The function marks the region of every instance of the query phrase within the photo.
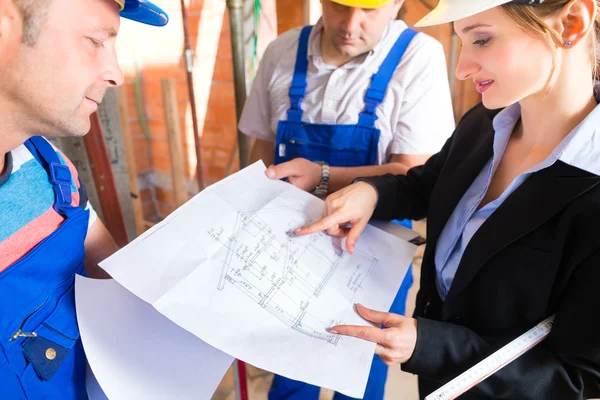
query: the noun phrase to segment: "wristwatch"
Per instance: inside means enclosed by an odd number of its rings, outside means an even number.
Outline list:
[[[324,162],[315,162],[321,166],[322,170],[321,177],[321,181],[313,191],[313,194],[318,197],[323,199],[327,196],[328,192],[328,185],[330,176],[330,172],[329,165]]]

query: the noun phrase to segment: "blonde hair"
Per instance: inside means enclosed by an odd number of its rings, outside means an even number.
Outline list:
[[[505,4],[501,6],[504,12],[522,28],[527,31],[545,40],[552,49],[557,50],[557,43],[562,44],[563,42],[562,37],[553,29],[544,22],[544,19],[549,17],[559,12],[571,0],[545,0],[542,4],[534,5],[525,5],[510,3]],[[600,70],[600,48],[597,47],[600,42],[600,12],[596,12],[594,24],[590,42],[590,57],[593,69],[593,74],[592,79],[598,79]],[[546,84],[546,86],[550,83],[556,68],[556,61],[553,54],[552,68]],[[600,0],[595,0],[597,4],[597,9],[600,9]]]

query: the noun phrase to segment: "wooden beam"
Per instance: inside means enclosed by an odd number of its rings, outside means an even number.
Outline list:
[[[91,169],[97,189],[100,204],[104,217],[104,221],[108,230],[111,234],[118,246],[122,247],[128,244],[128,239],[117,191],[103,135],[99,116],[97,112],[91,115],[91,127],[90,131],[84,138],[84,143],[87,151]]]
[[[185,172],[182,141],[176,92],[174,79],[161,79],[161,86],[163,102],[163,107],[167,130],[167,134],[174,195],[176,208],[182,206],[188,199],[185,176]]]
[[[132,239],[137,236],[136,229],[127,162],[124,149],[116,91],[115,88],[109,88],[106,92],[103,100],[98,109],[98,114],[102,128],[102,132],[115,184],[128,238]]]
[[[117,88],[117,101],[119,112],[124,150],[130,185],[136,231],[137,235],[141,235],[146,229],[144,224],[142,202],[138,183],[134,149],[130,130],[126,96],[123,87]]]

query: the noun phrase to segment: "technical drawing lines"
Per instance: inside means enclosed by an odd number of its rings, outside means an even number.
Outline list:
[[[339,277],[343,279],[342,286],[326,292],[332,278],[338,272],[342,262],[349,255],[341,250],[339,243],[331,244],[331,238],[322,233],[310,236],[295,237],[284,232],[307,223],[300,208],[293,206],[282,206],[248,213],[238,213],[233,229],[227,239],[223,228],[213,228],[208,231],[209,238],[224,244],[218,290],[223,291],[227,283],[239,290],[286,325],[301,333],[327,342],[335,346],[340,339],[339,335],[330,334],[326,328],[340,323],[346,312],[352,309],[352,299],[377,264],[377,260],[366,254],[357,254],[351,263],[344,264],[344,269]],[[341,296],[340,289],[347,293]],[[277,227],[277,233],[272,232]]]

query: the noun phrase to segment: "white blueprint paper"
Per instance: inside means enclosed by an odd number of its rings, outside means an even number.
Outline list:
[[[416,250],[415,246],[369,225],[358,242],[354,256],[345,252],[343,242],[322,233],[295,238],[287,233],[322,217],[323,201],[285,182],[269,180],[264,174],[265,166],[259,162],[204,191],[101,265],[113,278],[174,322],[213,346],[235,357],[259,367],[288,377],[335,390],[354,397],[363,395],[375,347],[374,343],[330,334],[326,329],[337,324],[368,325],[353,309],[356,302],[377,310],[389,309]]]
[[[113,280],[97,280],[76,276],[76,308],[82,340],[91,371],[88,371],[87,388],[90,400],[121,400],[142,399],[149,400],[194,399],[210,399],[232,362],[232,357],[212,347],[167,319],[151,306],[135,296]]]

